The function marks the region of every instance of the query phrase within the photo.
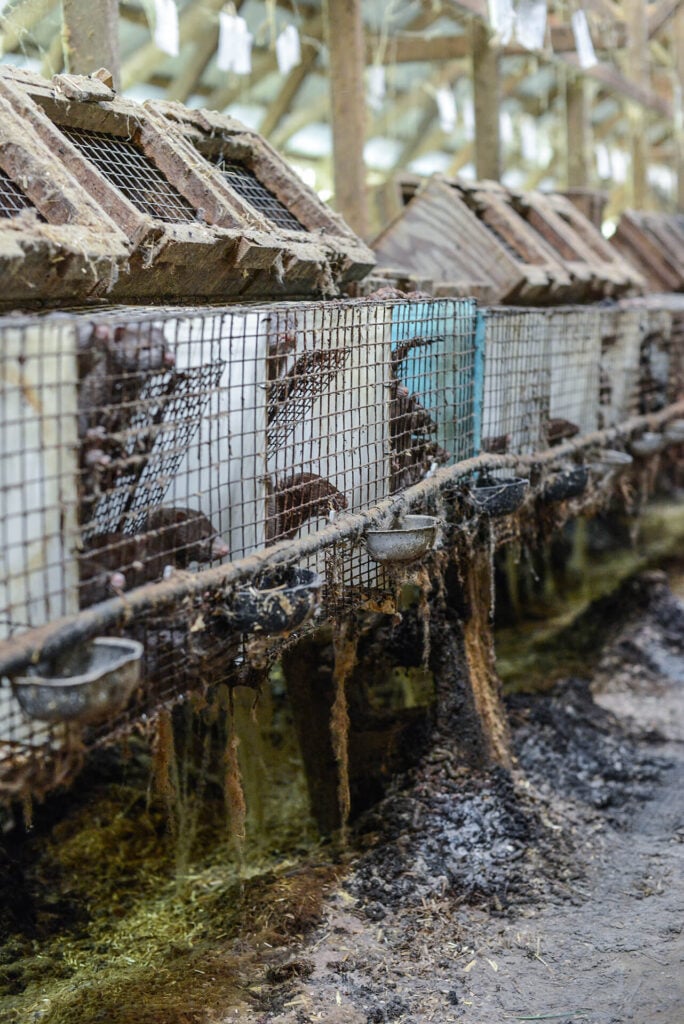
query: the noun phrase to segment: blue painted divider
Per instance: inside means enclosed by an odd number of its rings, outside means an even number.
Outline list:
[[[470,457],[480,451],[484,373],[484,322],[473,299],[439,299],[397,304],[393,309],[392,324],[392,350],[397,354],[403,345],[408,350],[396,367],[397,378],[416,396],[437,425],[436,441],[451,454],[450,464]]]

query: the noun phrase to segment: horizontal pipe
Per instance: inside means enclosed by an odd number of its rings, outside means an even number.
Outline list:
[[[499,455],[485,453],[437,470],[433,476],[358,513],[345,514],[321,530],[296,540],[284,540],[235,562],[194,573],[177,572],[167,580],[147,584],[72,615],[63,617],[14,637],[0,645],[0,675],[15,675],[44,658],[52,658],[65,648],[84,641],[106,629],[133,621],[142,613],[153,609],[159,611],[179,604],[208,590],[227,589],[267,568],[294,562],[341,541],[358,539],[366,529],[382,522],[404,509],[421,504],[441,490],[480,470],[500,468],[529,468],[547,466],[594,446],[603,446],[645,428],[656,429],[672,419],[684,416],[684,401],[680,401],[659,412],[633,417],[616,427],[599,430],[531,455]]]

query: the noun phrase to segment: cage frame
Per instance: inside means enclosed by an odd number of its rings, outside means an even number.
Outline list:
[[[21,113],[20,96],[9,78],[0,73],[0,167],[27,197],[35,213],[30,208],[14,216],[0,218],[0,272],[3,278],[2,307],[40,300],[52,302],[83,301],[106,294],[118,277],[126,272],[131,248],[129,240],[114,220],[95,203],[76,177],[68,173]]]
[[[175,101],[147,100],[143,106],[169,123],[181,134],[194,152],[202,155],[219,179],[231,206],[243,220],[265,234],[280,240],[285,248],[304,264],[329,264],[338,288],[363,277],[375,264],[373,253],[351,230],[340,215],[329,209],[303,181],[270,143],[256,132],[232,116],[207,109],[191,109]],[[220,156],[242,164],[300,222],[306,233],[276,225],[239,194],[216,169],[213,160]],[[285,267],[286,278],[291,268]]]
[[[50,82],[33,73],[9,67],[0,69],[0,79],[17,114],[38,136],[70,176],[76,177],[94,202],[107,210],[127,239],[130,252],[129,273],[121,273],[106,295],[113,303],[154,298],[210,300],[264,298],[307,298],[313,295],[334,295],[338,292],[339,262],[335,262],[318,242],[318,236],[297,242],[245,212],[246,204],[239,205],[219,170],[198,156],[198,151],[178,125],[155,109],[121,97],[95,77],[57,75]],[[64,127],[108,134],[131,140],[194,211],[196,219],[187,223],[161,221],[140,210],[86,158],[60,128]],[[345,228],[351,249],[357,248],[366,261],[353,264],[360,276],[373,264],[371,253]]]

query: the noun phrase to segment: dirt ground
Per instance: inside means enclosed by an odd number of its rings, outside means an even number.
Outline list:
[[[296,751],[285,745],[278,762],[282,785],[268,778],[273,797],[256,847],[228,845],[220,818],[223,798],[207,777],[203,804],[192,776],[182,781],[175,835],[158,801],[149,801],[149,761],[134,757],[117,783],[118,760],[90,766],[87,781],[45,809],[48,819],[0,853],[0,1018],[2,1024],[350,1024],[552,1021],[558,1024],[684,1024],[684,576],[673,577],[674,595],[662,572],[630,580],[594,606],[566,636],[579,665],[586,652],[587,675],[563,679],[549,693],[510,695],[507,710],[515,759],[513,770],[477,767],[463,759],[461,710],[445,716],[427,756],[357,823],[344,849],[315,838]],[[181,821],[196,840],[179,861]],[[255,739],[250,758],[261,757]]]
[[[517,762],[512,777],[503,771],[463,773],[446,748],[434,750],[420,769],[366,818],[358,840],[363,851],[325,902],[320,926],[301,943],[262,952],[269,967],[264,980],[250,986],[241,1005],[219,1019],[247,1024],[353,1024],[447,1022],[494,1024],[512,1021],[554,1021],[563,1024],[683,1024],[684,1013],[684,603],[670,592],[659,573],[639,581],[640,595],[625,595],[626,616],[597,651],[591,679],[564,680],[549,696],[516,696],[508,702]]]

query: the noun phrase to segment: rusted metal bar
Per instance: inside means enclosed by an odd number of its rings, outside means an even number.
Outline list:
[[[317,532],[296,540],[284,540],[236,562],[192,574],[178,573],[167,580],[143,586],[121,597],[116,597],[73,615],[64,617],[10,639],[0,646],[0,675],[13,675],[44,658],[51,658],[67,646],[82,642],[105,629],[130,623],[138,615],[152,608],[159,611],[192,599],[209,590],[229,590],[233,586],[269,567],[291,563],[339,542],[359,539],[366,529],[402,511],[422,504],[438,492],[483,469],[538,467],[547,466],[595,446],[602,446],[646,428],[656,429],[672,419],[684,416],[684,400],[655,413],[633,417],[618,426],[593,432],[529,456],[482,454],[436,471],[433,476],[359,513],[340,516],[338,521]]]

